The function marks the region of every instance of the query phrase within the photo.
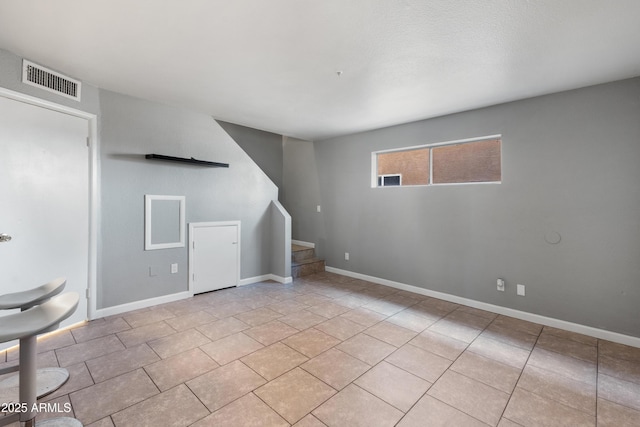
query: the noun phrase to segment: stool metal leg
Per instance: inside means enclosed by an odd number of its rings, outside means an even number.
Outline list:
[[[36,335],[20,339],[20,366],[19,389],[19,397],[20,403],[25,403],[27,406],[26,411],[22,412],[20,416],[20,421],[25,423],[25,427],[33,427],[35,424],[35,412],[32,410],[36,401],[36,358],[37,353],[36,348],[37,340]]]
[[[19,360],[19,386],[18,397],[19,409],[15,413],[0,418],[0,425],[4,425],[17,419],[27,427],[34,427],[38,410],[36,406],[37,382],[36,374],[37,360],[37,335],[58,328],[61,321],[69,317],[77,308],[79,296],[76,292],[55,296],[50,300],[20,313],[6,315],[2,317],[3,326],[0,330],[0,342],[9,342],[16,339],[20,339]],[[46,420],[42,424],[50,427],[71,426],[81,426],[82,424],[76,419],[64,417]],[[3,373],[16,370],[14,368],[0,370]]]
[[[36,335],[20,339],[20,353],[19,398],[19,402],[26,404],[26,410],[20,413],[19,420],[26,427],[48,426],[55,427],[82,427],[82,423],[74,418],[63,417],[50,419],[40,422],[36,426],[36,411],[33,411],[36,403],[37,385],[36,373],[37,359],[37,340]]]

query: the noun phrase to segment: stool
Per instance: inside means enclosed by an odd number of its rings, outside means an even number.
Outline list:
[[[23,311],[39,304],[62,292],[66,284],[66,278],[58,278],[38,287],[25,291],[0,295],[0,309],[14,309],[19,308]]]
[[[16,421],[24,422],[26,427],[34,427],[36,414],[33,409],[36,402],[36,375],[37,335],[57,329],[61,321],[71,316],[76,309],[79,301],[79,295],[74,292],[58,295],[39,305],[18,313],[3,316],[0,326],[0,343],[20,339],[19,358],[19,404],[24,406],[20,408],[18,412],[0,418],[0,427]],[[61,426],[65,425],[74,426],[81,426],[78,420],[71,418],[56,418],[39,424]],[[0,369],[0,374],[15,370],[15,368]]]
[[[66,278],[58,278],[39,287],[30,290],[2,295],[0,295],[0,309],[15,309],[19,308],[23,311],[40,304],[54,296],[62,292],[66,284]],[[49,368],[38,369],[36,374],[37,382],[37,398],[40,398],[55,391],[63,385],[69,378],[69,373],[67,369],[55,367]],[[8,403],[15,402],[18,397],[18,386],[19,384],[18,375],[15,375],[0,381],[0,403]]]

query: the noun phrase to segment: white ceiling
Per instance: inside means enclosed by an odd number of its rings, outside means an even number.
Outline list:
[[[216,118],[281,134],[313,140],[422,119],[528,97],[606,82],[640,75],[640,0],[187,0],[0,0],[0,48],[105,89],[208,113]]]

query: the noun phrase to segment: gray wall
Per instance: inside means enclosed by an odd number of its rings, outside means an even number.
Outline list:
[[[284,167],[284,182],[280,200],[292,217],[292,239],[315,243],[318,250],[323,243],[324,233],[320,215],[317,211],[317,205],[321,205],[320,191],[313,142],[288,137],[284,137],[283,149]]]
[[[102,251],[99,263],[98,309],[187,290],[187,248],[144,251],[144,194],[186,196],[186,222],[241,220],[241,278],[248,278],[270,273],[270,220],[269,207],[272,199],[277,199],[277,188],[265,174],[211,117],[107,91],[100,91],[100,120],[102,202],[101,215]],[[146,153],[152,153],[229,163],[229,168],[207,168],[182,164],[150,161],[143,158]],[[170,264],[178,262],[179,274],[170,274]],[[149,268],[154,269],[158,275],[150,277]]]
[[[327,265],[472,299],[640,337],[640,171],[640,79],[636,78],[363,133],[314,143],[323,211],[320,217],[326,228],[326,242],[319,254],[327,258]],[[371,151],[481,136],[503,134],[503,184],[429,187],[371,188]],[[545,233],[558,232],[563,240],[555,245],[545,243]],[[506,292],[496,292],[496,278],[506,279]],[[516,297],[516,283],[526,284],[526,297]],[[308,230],[296,232],[303,236],[314,233],[321,238],[311,220]],[[344,261],[344,252],[350,252],[351,261]],[[308,206],[316,198],[309,194]]]
[[[81,100],[80,102],[28,85],[22,83],[22,58],[15,55],[5,50],[0,49],[0,87],[1,87],[60,104],[79,110],[95,114],[99,113],[99,89],[83,82],[81,90]],[[54,70],[66,75],[65,70]],[[39,64],[48,68],[47,64]],[[75,76],[68,76],[73,78]]]
[[[271,218],[271,232],[270,241],[271,269],[272,273],[285,279],[291,278],[291,217],[281,204],[277,200],[273,200],[271,204],[270,214]]]
[[[6,88],[98,115],[100,154],[101,209],[99,213],[97,307],[99,309],[187,290],[187,248],[144,251],[144,194],[185,195],[187,222],[205,221],[242,220],[242,242],[241,278],[249,278],[271,273],[272,259],[270,202],[277,199],[278,189],[268,177],[211,117],[102,90],[83,83],[81,103],[21,83],[22,58],[0,49],[0,86]],[[230,169],[216,169],[147,161],[143,157],[147,152],[231,163]],[[282,141],[280,136],[269,134],[271,149],[277,139],[282,164]],[[179,274],[170,274],[170,263],[179,263]],[[240,135],[254,135],[249,129],[237,128]],[[261,138],[268,133],[255,131]]]
[[[269,177],[279,189],[283,189],[283,144],[281,135],[218,120],[217,122]]]

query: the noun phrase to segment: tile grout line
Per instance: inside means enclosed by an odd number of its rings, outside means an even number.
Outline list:
[[[162,393],[163,392],[159,390],[159,388],[155,382],[154,380],[149,377],[154,385],[155,385],[159,392],[160,393]],[[309,372],[308,372],[302,368],[300,369],[302,369],[309,374],[320,381],[324,383],[325,382],[320,379],[316,377],[312,374]],[[378,322],[376,324],[380,323],[384,321],[390,317],[391,316],[388,316]],[[341,342],[336,344],[332,347],[330,348],[333,348],[340,344],[341,343],[345,341],[343,340],[341,340]],[[144,369],[144,365],[143,367],[141,367],[145,372],[146,375],[149,376],[147,371]],[[157,322],[151,322],[153,323],[157,323],[164,322],[164,319],[161,320]],[[255,351],[244,356],[247,356],[256,352],[257,351],[261,350],[259,349]],[[92,376],[89,370],[90,377],[91,375],[93,382],[94,380],[94,384],[95,384],[95,380],[93,378],[93,374]],[[147,346],[149,341],[146,341],[143,343],[140,344],[146,344],[147,344]],[[154,351],[156,350],[153,350],[153,347],[149,346],[156,354],[158,353]],[[374,367],[370,367],[367,371],[367,372],[373,368]],[[241,362],[241,363],[243,362],[239,359],[235,359]],[[326,351],[320,354],[322,354],[329,350],[328,349],[326,350],[324,350]],[[189,389],[191,393],[192,392],[195,395],[191,389]],[[125,408],[120,411],[117,412],[120,412],[125,409],[128,409],[126,408]],[[327,384],[329,387],[334,388],[332,387],[331,386]],[[333,317],[339,317],[340,315],[336,316]],[[124,350],[128,349],[127,348],[126,346]],[[170,390],[176,387],[171,387],[173,388],[169,389]],[[296,367],[300,367],[300,365],[296,366]],[[129,371],[126,373],[130,372],[134,372],[132,371]],[[328,318],[330,319],[326,319],[329,320],[333,318]],[[269,346],[264,346],[266,347],[262,347],[265,348]],[[161,360],[165,360],[163,359],[160,357]],[[257,309],[261,307],[257,307],[256,309]],[[293,349],[291,349],[295,351],[297,350]],[[247,366],[250,370],[251,368]],[[296,368],[294,367],[293,369],[292,367],[292,370]],[[286,372],[288,372],[292,371],[290,370],[288,371]],[[351,382],[350,383],[350,384],[354,382],[353,381]],[[325,402],[322,402],[319,406],[323,403]],[[274,408],[272,408],[269,406],[272,410]],[[307,415],[311,413],[310,411]],[[140,325],[143,326],[147,326],[145,325]],[[282,341],[278,341],[276,342],[280,342]],[[283,374],[281,376],[285,374],[283,372]],[[184,384],[186,385],[186,381]],[[336,391],[336,393],[338,392],[340,391]],[[362,331],[363,332],[358,332],[360,333],[364,332]],[[214,370],[217,369],[216,367]],[[255,374],[259,375],[258,373]],[[234,401],[237,400],[236,398]],[[409,307],[404,308],[406,309],[407,308]],[[404,309],[402,310],[401,311],[405,310]],[[117,337],[118,339],[120,338],[118,337]],[[205,405],[204,405],[205,407],[207,406]],[[134,329],[136,328],[131,328]],[[171,328],[174,329],[176,328]],[[309,329],[311,328],[306,328]],[[181,331],[176,331],[179,332]],[[303,331],[298,331],[301,332]],[[225,365],[220,365],[223,366]],[[223,408],[218,408],[221,409]],[[344,314],[343,312],[342,314]],[[381,312],[380,314],[382,314]],[[232,317],[231,315],[230,317]],[[170,324],[169,326],[171,326]],[[363,324],[362,326],[364,326]],[[373,324],[372,326],[374,326]],[[240,332],[242,332],[241,330]],[[113,335],[115,335],[114,333]],[[198,346],[197,348],[199,348]],[[317,357],[316,355],[315,357]],[[145,400],[147,400],[146,398]],[[140,403],[139,401],[138,403]],[[231,401],[230,403],[232,403]],[[227,406],[226,404],[225,406]],[[126,320],[125,321],[126,323]],[[86,366],[86,363],[85,364]],[[244,363],[243,364],[244,366]],[[363,374],[364,376],[364,373]],[[275,412],[275,409],[274,410]],[[277,414],[277,411],[276,412]]]
[[[149,379],[159,392],[155,394],[139,401],[131,404],[120,409],[115,412],[102,417],[89,424],[92,424],[105,418],[110,417],[113,423],[112,416],[132,407],[149,399],[153,397],[157,396],[161,393],[158,388],[153,382],[149,376]],[[134,370],[121,375],[125,375],[135,371],[140,370],[144,371],[144,375],[148,376],[146,372],[143,368],[138,368]],[[101,384],[109,380],[104,380]],[[74,412],[75,414],[75,409]]]
[[[595,405],[595,421],[596,427],[598,424],[598,414],[599,384],[600,376],[599,372],[600,360],[600,341],[599,338],[596,342],[596,380],[595,384],[596,388]]]
[[[597,423],[597,409],[599,372],[599,345],[596,344],[596,360],[595,364],[596,368],[595,394],[596,405],[594,413],[595,415],[562,402],[556,402],[556,403],[571,409],[581,412],[590,416],[595,416],[596,421]],[[542,350],[550,352],[562,356],[569,357],[579,362],[590,363],[589,361],[567,354],[561,353],[552,349],[542,347],[538,347]],[[554,372],[542,367],[530,365],[537,369],[575,381],[585,384],[589,384],[581,380],[573,378],[563,374]],[[588,346],[588,344],[581,343],[577,341],[554,335],[557,338]],[[546,399],[547,398],[531,390],[524,388],[524,389],[533,394]],[[538,339],[531,351],[532,354],[537,346]],[[525,369],[528,362],[528,358],[525,364]],[[543,329],[539,337],[542,335]],[[620,405],[626,407],[626,405]]]
[[[192,380],[188,380],[181,383],[179,384],[184,384],[185,386],[189,391],[189,392],[193,394],[196,398],[204,407],[209,413],[210,414],[206,415],[200,419],[191,424],[194,424],[214,413],[216,411],[211,411],[208,407],[202,400],[195,391],[191,389],[187,383],[187,382]],[[202,375],[205,375],[214,370],[219,368],[215,368]]]
[[[304,415],[301,419],[309,415],[313,415],[312,412],[316,409],[321,406],[327,401],[339,393],[345,388],[354,383],[360,377],[368,372],[376,366],[378,364],[371,366],[369,364],[369,368],[364,372],[356,378],[348,383],[347,385],[340,390],[337,390],[332,386],[320,378],[319,378],[311,372],[308,371],[301,366],[303,363],[302,363],[283,373],[277,377],[270,380],[264,379],[268,382],[266,384],[279,378],[292,371],[297,368],[301,369],[301,370],[329,387],[335,391],[335,393],[330,396],[322,402],[320,403],[310,411]],[[341,340],[338,338],[329,334],[326,335],[328,335],[340,341],[341,342],[337,343],[331,347],[316,355],[312,358],[310,358],[302,353],[284,343],[283,341],[289,337],[286,337],[279,341],[276,341],[299,353],[308,358],[308,360],[304,362],[305,363],[317,357],[328,352],[329,350],[334,349],[339,345],[346,341],[347,340],[361,333],[365,333],[364,332],[366,329],[362,331],[357,333],[351,337],[350,337],[345,340]],[[266,402],[257,395],[256,395],[253,391],[249,393],[252,393],[262,401],[271,409],[284,419],[280,413],[274,408],[273,408]],[[319,324],[325,323],[330,320],[339,317],[341,317],[343,313],[340,314],[329,318],[323,322]],[[391,316],[386,316],[386,317],[378,322],[371,326],[372,327],[384,321],[390,317]],[[297,332],[300,333],[313,328],[318,325],[315,325],[301,331]],[[323,304],[327,302],[331,302],[335,300],[335,298],[333,298],[329,301],[323,302],[317,305]],[[353,357],[357,360],[361,360],[352,356],[347,353],[344,353],[351,357]],[[355,308],[351,308],[344,313],[346,313],[349,311],[353,310]],[[321,332],[326,334],[326,332],[319,330]],[[244,364],[240,359],[238,359],[240,362]],[[379,399],[381,399],[380,398],[374,395],[372,396],[374,396]],[[372,394],[365,390],[364,391],[370,394]],[[243,356],[244,357],[248,356],[250,354]],[[251,369],[249,366],[245,365],[246,366],[250,369]],[[319,315],[323,318],[325,316]],[[367,327],[365,325],[361,325],[359,326],[363,326]],[[263,378],[260,374],[256,372],[259,375]],[[312,312],[312,313],[317,314],[319,313],[316,313]],[[311,306],[309,308],[313,307],[315,306]],[[353,322],[357,324],[359,323],[355,322]],[[249,353],[251,354],[255,353],[254,351],[253,353]],[[365,363],[366,364],[367,363],[363,361],[363,363]],[[335,349],[339,351],[341,350]],[[384,402],[387,403],[388,405],[388,402]],[[361,307],[363,306],[358,306]]]
[[[480,334],[469,343],[467,343],[464,349],[460,353],[438,377],[428,388],[416,401],[403,416],[398,422],[399,424],[404,418],[417,404],[422,398],[427,395],[429,391],[437,382],[451,367],[469,347],[488,327],[495,319],[495,318],[481,330]],[[452,408],[467,415],[472,418],[477,419],[477,418],[461,410],[450,405],[446,402],[444,402],[431,395],[428,396],[435,399]],[[443,316],[437,321],[432,324],[432,325],[443,319],[456,310],[457,308]],[[430,326],[424,329],[421,333],[429,329]],[[433,333],[437,333],[439,332],[430,331]],[[436,354],[431,352],[429,352],[429,353]],[[477,421],[484,422],[479,420]]]
[[[542,328],[540,332],[537,336],[536,340],[532,348],[529,352],[529,354],[522,368],[517,380],[511,393],[510,394],[506,404],[501,414],[500,419],[504,418],[504,414],[510,403],[514,393],[521,379],[525,369],[532,354],[542,333]]]
[[[359,387],[355,382],[364,375],[371,371],[374,368],[379,365],[382,361],[386,361],[389,356],[395,353],[401,348],[406,345],[410,345],[410,341],[417,336],[426,331],[432,326],[439,321],[445,318],[460,308],[460,306],[449,312],[442,316],[437,320],[419,332],[411,329],[407,329],[413,332],[417,332],[410,340],[397,347],[391,344],[395,348],[392,353],[368,368],[367,370],[351,381],[344,387],[340,390],[337,390],[322,380],[311,373],[300,367],[305,362],[301,363],[286,371],[281,374],[277,377],[272,379],[272,381],[299,367],[303,371],[324,384],[326,384],[337,392],[318,405],[313,409],[305,414],[302,418],[303,418],[311,414],[316,409],[322,405],[342,390],[352,384],[366,392],[366,393],[384,401],[373,393]],[[453,365],[465,352],[470,351],[469,348],[471,344],[477,340],[488,327],[494,323],[497,317],[495,317],[490,323],[485,326],[477,336],[469,343],[465,347],[460,353],[449,365],[444,371],[429,387],[418,399],[403,415],[398,422],[399,422],[414,408],[418,401],[424,397],[432,387],[447,371],[451,370],[463,376],[479,382],[495,389],[496,388],[479,380],[476,380],[464,374],[452,370],[451,368]],[[345,340],[337,339],[340,341],[328,349],[319,354],[314,356],[314,358],[319,356],[336,347],[355,336],[360,334],[364,334],[373,338],[373,339],[380,340],[377,337],[369,335],[366,331],[367,331],[379,324],[386,321],[390,318],[403,312],[420,303],[420,301],[424,301],[423,299],[408,306],[404,307],[400,310],[396,312],[389,315],[373,310],[374,313],[379,314],[385,316],[384,318],[379,320],[373,324],[369,326],[354,322],[359,325],[365,327],[365,329],[353,335]],[[510,394],[509,392],[509,397],[500,417],[500,419],[504,418],[504,414],[510,402],[514,392],[522,378],[525,369],[530,359],[533,352],[538,346],[541,336],[544,332],[544,328],[537,334],[535,342],[533,346],[529,352],[526,360],[523,367],[520,371],[520,373]],[[596,341],[596,405],[595,418],[597,424],[598,410],[598,399],[600,399],[599,394],[598,385],[600,373],[599,371],[600,359],[601,357],[599,344],[601,340]],[[258,306],[255,308],[251,308],[249,311],[255,310],[264,307],[273,310],[269,305],[274,304],[281,302],[293,300],[298,296],[293,296],[289,298],[280,299],[276,299],[271,297],[271,293],[267,292],[257,292],[252,296],[258,296],[259,298],[268,297],[274,300],[275,302],[264,305]],[[271,409],[275,412],[280,416],[278,412],[257,396],[254,392],[259,388],[269,383],[270,381],[263,377],[249,366],[244,363],[240,358],[236,359],[233,359],[239,361],[253,372],[254,372],[266,381],[266,383],[251,391],[238,398],[224,406],[217,409],[219,410],[225,407],[229,404],[236,401],[241,398],[251,393],[252,394],[257,397]],[[359,305],[351,307],[349,306],[342,306],[349,309],[348,310],[336,316],[330,318],[320,323],[321,324],[326,322],[332,319],[342,317],[351,311],[359,309],[372,310],[365,307],[367,305],[373,303],[370,301],[363,305]],[[330,296],[328,301],[318,303],[317,306],[324,303],[331,302],[338,304],[336,300],[352,295],[357,294],[358,290],[351,290],[343,295],[336,297]],[[138,404],[147,400],[153,397],[163,393],[163,392],[159,390],[158,384],[153,380],[145,368],[150,365],[148,364],[141,367],[145,374],[151,381],[159,392],[148,398],[136,403]],[[279,343],[284,344],[288,348],[301,354],[299,351],[291,347],[282,341],[290,337],[289,336],[270,344],[269,346],[264,346],[241,357],[245,357],[270,346]],[[386,299],[395,295],[403,296],[399,292],[395,292],[380,297],[376,297],[374,301],[383,301],[394,304],[400,304],[393,301],[386,300]],[[555,354],[559,354],[564,356],[568,356],[575,360],[585,362],[585,360],[568,354],[561,353],[555,350],[545,349],[547,348],[540,347],[540,348]],[[588,345],[588,344],[562,336],[558,336],[552,333],[548,334],[556,338],[577,343],[583,345]],[[92,385],[95,385],[95,380],[93,376],[89,370],[86,361],[82,361],[85,368],[86,368],[93,383]],[[215,412],[209,411],[197,395],[187,386],[190,392],[197,397],[198,401],[208,410],[209,415]],[[122,341],[116,332],[104,336],[115,335],[118,340],[123,346],[125,351],[127,348]],[[313,325],[305,329],[299,330],[294,335],[295,335],[314,328],[314,327],[318,325]],[[59,366],[60,362],[57,351],[61,348],[54,349],[54,354]],[[472,416],[461,410],[457,408],[453,407],[445,402],[441,402],[446,405],[459,411],[471,417]],[[166,319],[159,320],[168,324],[170,328],[174,330],[178,333],[182,333],[165,321]],[[498,342],[518,348],[522,348],[523,347],[514,346],[509,343],[505,342],[501,340],[497,340]],[[311,291],[302,295],[308,295],[312,293],[325,297],[327,297],[327,295],[316,293]],[[186,384],[187,381],[184,381],[165,391],[169,391],[182,384]],[[216,317],[218,316],[213,315],[214,319],[210,324],[222,319]],[[79,344],[72,332],[71,331],[72,338],[75,344]],[[416,376],[413,374],[400,367],[395,366],[408,374]],[[58,397],[60,398],[66,396],[70,399],[71,392],[66,394]],[[166,308],[171,311],[174,316],[171,318],[180,317],[175,315],[175,312],[168,307]],[[499,361],[491,359],[493,361],[499,364],[507,366],[512,366],[510,365],[506,365]],[[437,332],[432,332],[452,339],[455,339],[447,335],[441,334]],[[290,314],[307,309],[314,306],[309,307],[300,309],[291,313]],[[5,361],[8,357],[6,350],[3,354]],[[389,405],[403,412],[405,412],[389,403],[385,401]],[[248,294],[246,295],[242,295],[242,297],[251,297],[253,294]],[[461,325],[475,329],[475,327],[464,324]],[[389,322],[394,325],[402,328],[404,326],[398,325],[392,322]],[[279,318],[283,317],[288,315],[278,312],[281,316]],[[335,289],[349,289],[347,288],[341,288],[340,286],[336,286]],[[113,423],[112,414],[108,415],[108,416]],[[126,324],[131,327],[129,323],[123,318],[122,318]],[[155,354],[159,356],[153,348],[149,346]],[[481,316],[477,316],[472,313],[468,313],[469,315],[473,315],[477,317],[483,317]],[[302,354],[309,360],[314,359]],[[130,407],[120,409],[118,412],[120,412]],[[224,319],[229,318],[234,316],[225,316]],[[219,368],[220,366],[207,372],[207,373]],[[569,408],[573,408],[567,405],[560,404]],[[149,340],[143,342],[148,345]],[[160,361],[167,360],[160,357]],[[134,369],[133,371],[128,371],[124,374],[134,371],[138,369]],[[73,390],[74,392],[79,391],[84,389]],[[204,311],[207,309],[197,310],[198,311]],[[199,346],[194,348],[200,349],[201,346]],[[205,353],[209,358],[210,356],[206,352]],[[102,337],[94,337],[96,339]],[[386,341],[382,340],[381,341],[386,343]],[[197,330],[195,326],[193,329]],[[327,335],[332,336],[331,333]],[[202,419],[195,421],[198,422]],[[329,288],[332,286],[326,286]],[[137,328],[131,328],[132,330]],[[541,369],[545,370],[547,369],[541,368]],[[439,399],[433,398],[439,401]],[[627,407],[627,405],[621,405]],[[218,339],[225,338],[222,337]],[[422,350],[429,351],[424,349]],[[237,332],[239,333],[243,331]],[[359,360],[361,359],[355,358]]]
[[[333,387],[311,373],[301,368],[301,364],[300,364],[287,371],[276,377],[271,380],[268,380],[265,378],[266,383],[253,390],[249,393],[253,394],[272,410],[288,423],[292,425],[288,420],[267,402],[262,399],[259,395],[254,392],[258,389],[283,376],[297,368],[308,374],[329,387],[336,392],[330,396],[315,407],[298,420],[296,423],[308,415],[310,415],[312,412],[334,396],[340,392]],[[256,372],[256,373],[263,378],[260,374]],[[249,369],[252,368],[246,365]]]
[[[428,392],[449,368],[446,368],[443,372],[427,389],[414,403],[404,414],[401,418],[396,424],[396,425],[400,423],[414,408],[428,393]],[[447,403],[440,400],[430,395],[429,397],[433,398],[452,408],[456,410],[465,413],[457,408],[455,408]],[[464,413],[467,415],[471,416],[471,415]],[[474,418],[476,417],[471,417]]]
[[[268,384],[273,381],[277,380],[279,378],[283,377],[283,376],[297,368],[301,369],[306,373],[312,376],[316,379],[320,381],[328,386],[337,392],[330,396],[324,401],[317,406],[311,411],[306,414],[301,418],[303,418],[308,415],[314,410],[332,397],[340,391],[336,390],[336,389],[311,373],[301,368],[301,364],[297,365],[270,380],[269,380],[265,378],[260,374],[240,359],[235,359],[244,365],[246,367],[255,373],[266,381],[265,384],[263,384],[243,395],[232,401],[234,402],[250,393],[253,394],[278,415],[287,422],[288,422],[277,410],[269,405],[269,403],[264,401],[260,396],[255,393],[256,390]],[[242,357],[245,357],[250,355],[258,351],[262,350],[263,349],[259,349]],[[229,403],[220,408],[213,412],[216,412],[231,403],[230,401]],[[281,342],[282,341],[278,341],[277,343],[281,343],[286,346],[286,344]],[[307,356],[299,352],[297,353],[299,353],[306,357]],[[294,349],[292,349],[292,350],[297,352],[298,351]],[[266,346],[262,348],[267,348],[267,346]],[[312,359],[308,358],[308,360]],[[227,365],[223,365],[221,366],[225,366]],[[302,363],[306,363],[306,360],[305,362]],[[231,363],[233,362],[228,362]]]

